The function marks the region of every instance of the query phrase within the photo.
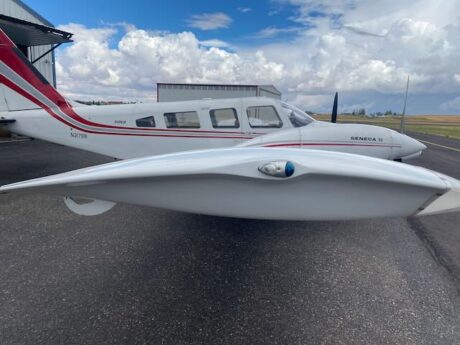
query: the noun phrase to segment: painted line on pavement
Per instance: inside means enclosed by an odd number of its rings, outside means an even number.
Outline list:
[[[6,144],[11,143],[22,142],[29,141],[32,139],[20,139],[16,140],[0,140],[0,144]]]
[[[454,151],[459,152],[460,152],[460,149],[454,148],[451,147],[438,144],[428,141],[418,139],[420,142],[425,143],[431,145],[432,145],[443,148]]]

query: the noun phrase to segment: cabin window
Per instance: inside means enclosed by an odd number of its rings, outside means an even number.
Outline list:
[[[185,112],[165,113],[164,116],[167,129],[168,128],[200,128],[200,124],[199,119],[197,112],[193,111]]]
[[[152,116],[147,117],[141,118],[136,120],[136,123],[137,127],[154,127],[156,126],[154,117]]]
[[[280,102],[281,106],[282,106],[283,110],[294,127],[300,127],[305,126],[315,121],[315,120],[303,111],[298,108],[294,106],[284,102]]]
[[[239,128],[240,126],[236,111],[234,108],[227,108],[223,109],[215,109],[210,111],[210,116],[212,124],[214,128]]]
[[[253,128],[280,128],[283,124],[277,113],[276,109],[272,106],[256,106],[252,107],[247,107],[247,114],[249,121],[250,126]]]

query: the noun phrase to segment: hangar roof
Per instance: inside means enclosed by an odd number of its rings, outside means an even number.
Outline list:
[[[54,27],[54,25],[45,18],[38,13],[26,4],[24,3],[20,0],[10,0],[12,1],[19,6],[25,11],[29,13],[43,24],[47,26]]]
[[[34,23],[0,14],[0,28],[17,44],[28,46],[50,45],[55,44],[59,44],[68,42],[72,42],[71,38],[72,34],[52,27]]]

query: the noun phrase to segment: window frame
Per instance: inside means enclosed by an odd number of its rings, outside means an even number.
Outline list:
[[[282,128],[284,124],[275,106],[271,105],[254,105],[252,106],[247,106],[246,109],[246,113],[248,120],[249,126],[252,128]],[[279,126],[266,126],[252,125],[251,122],[249,114],[249,109],[252,108],[262,108],[264,107],[268,107],[273,109],[275,114],[279,121]]]
[[[241,127],[240,122],[238,117],[238,113],[236,109],[232,107],[228,107],[230,108],[224,108],[210,109],[209,111],[209,115],[211,122],[211,124],[213,128],[226,129],[237,129]],[[234,126],[219,126],[216,121],[216,125],[213,120],[216,120],[215,116],[212,112],[219,111],[220,110],[232,110],[236,121]]]
[[[193,110],[189,111],[180,111],[163,113],[163,118],[165,123],[165,127],[174,129],[175,128],[185,128],[196,129],[201,128],[201,124],[200,117],[197,111]],[[177,114],[184,114],[186,113],[194,113],[196,116],[197,121],[198,119],[198,126],[178,126],[180,125],[174,126],[168,126],[169,120],[168,122],[167,115],[172,114],[174,114],[176,117],[176,124],[178,124],[177,119]]]
[[[148,116],[141,118],[135,120],[136,124],[137,127],[140,128],[156,128],[156,121],[154,116],[152,115],[150,116]],[[147,120],[145,119],[149,119],[152,118],[153,120],[153,126],[139,126],[138,121]]]

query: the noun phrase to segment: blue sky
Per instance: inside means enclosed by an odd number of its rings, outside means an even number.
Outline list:
[[[254,36],[254,34],[268,27],[278,27],[283,28],[296,26],[289,18],[294,15],[295,7],[287,5],[282,6],[274,2],[268,1],[186,1],[182,0],[162,1],[127,1],[81,0],[77,1],[35,0],[26,0],[25,3],[42,15],[46,14],[46,18],[56,26],[69,23],[80,23],[90,27],[97,27],[109,23],[127,22],[135,25],[139,28],[179,32],[193,29],[199,39],[204,40],[218,38],[233,44],[250,44],[263,38]],[[202,30],[190,27],[188,21],[191,16],[203,13],[224,13],[231,17],[232,21],[227,28],[222,28],[214,30]],[[277,39],[282,39],[278,35]]]
[[[286,100],[304,108],[320,112],[330,110],[334,91],[340,92],[340,110],[347,111],[364,108],[369,112],[402,109],[403,95],[407,76],[412,77],[407,112],[415,114],[459,114],[460,108],[460,1],[456,0],[327,0],[193,1],[174,0],[166,1],[90,1],[24,0],[27,4],[58,27],[73,33],[75,42],[58,49],[56,62],[58,88],[72,98],[87,99],[105,98],[131,100],[155,101],[155,82],[238,83],[269,83],[278,87]]]

